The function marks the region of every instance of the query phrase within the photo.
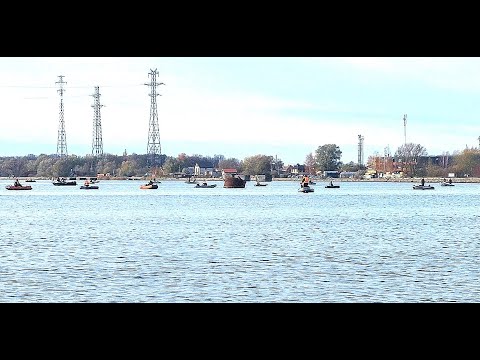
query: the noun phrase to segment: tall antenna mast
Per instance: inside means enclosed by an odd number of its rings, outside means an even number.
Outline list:
[[[404,122],[404,145],[406,145],[406,130],[407,118],[407,114],[404,114],[403,120]]]
[[[156,83],[156,76],[159,74],[156,68],[155,70],[150,69],[149,77],[151,77],[150,83],[143,84],[150,87],[151,91],[149,95],[151,98],[150,114],[149,125],[148,137],[147,152],[148,157],[147,159],[147,163],[149,167],[156,167],[157,165],[162,166],[160,162],[161,156],[161,149],[159,129],[158,119],[158,115],[156,97],[161,94],[157,94],[156,89],[157,85],[166,85],[163,83]]]
[[[358,135],[359,142],[358,143],[358,165],[362,166],[363,165],[364,153],[363,144],[364,138],[362,135]]]
[[[91,105],[94,109],[93,129],[92,152],[92,156],[103,156],[103,142],[102,138],[101,115],[100,110],[104,105],[100,105],[100,99],[99,86],[94,86],[95,91],[96,92],[92,95],[94,99],[94,103],[95,104]]]
[[[66,137],[64,117],[63,94],[64,90],[63,85],[67,83],[63,81],[63,75],[59,75],[60,80],[55,83],[61,87],[57,91],[60,95],[60,103],[59,122],[57,142],[57,156],[63,157],[64,156],[68,156],[67,149]]]

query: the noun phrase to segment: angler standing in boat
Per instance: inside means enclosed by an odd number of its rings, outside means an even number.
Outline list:
[[[19,181],[18,178],[16,178],[14,184],[15,187],[21,187],[22,186]]]
[[[425,185],[425,181],[423,177],[421,180],[421,186],[424,186]]]

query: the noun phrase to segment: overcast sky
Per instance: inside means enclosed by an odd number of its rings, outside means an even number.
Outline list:
[[[68,154],[83,156],[92,152],[94,86],[100,86],[101,118],[104,154],[147,153],[148,130],[150,117],[149,72],[157,68],[157,81],[166,84],[158,86],[157,108],[162,155],[175,156],[181,153],[209,156],[222,155],[239,159],[259,154],[276,156],[287,164],[303,163],[307,155],[323,144],[337,144],[342,152],[341,162],[358,161],[358,135],[364,136],[364,161],[375,152],[383,156],[386,147],[392,153],[405,142],[403,114],[407,114],[406,141],[423,145],[431,156],[479,146],[480,122],[480,58],[397,58],[233,57],[100,58],[90,57],[68,58],[22,58],[2,57],[0,61],[0,156],[56,153],[59,122],[60,96],[58,89],[59,74],[64,76],[64,116]]]

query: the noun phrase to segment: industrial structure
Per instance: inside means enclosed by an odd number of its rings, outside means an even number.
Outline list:
[[[64,90],[63,85],[67,83],[63,81],[63,75],[59,75],[60,80],[56,82],[60,87],[58,91],[60,95],[60,102],[59,123],[57,141],[57,156],[63,157],[64,156],[68,156],[67,147],[66,136],[64,116],[63,95]]]
[[[360,135],[358,135],[358,165],[363,166],[364,160],[364,136]]]
[[[92,153],[93,156],[103,156],[103,141],[102,136],[101,115],[100,110],[104,105],[100,105],[100,99],[99,86],[95,86],[95,93],[93,94],[94,102],[92,106],[94,110],[93,127]]]
[[[156,80],[158,73],[157,69],[153,70],[151,68],[149,75],[151,79],[150,83],[143,84],[149,86],[151,91],[149,95],[151,97],[150,112],[149,125],[148,136],[147,153],[148,157],[147,164],[150,169],[155,169],[162,166],[161,161],[161,149],[158,116],[156,97],[161,94],[158,94],[156,89],[158,85],[166,85],[163,83],[157,83]]]

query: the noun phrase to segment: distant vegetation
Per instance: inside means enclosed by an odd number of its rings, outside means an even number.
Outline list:
[[[390,165],[390,171],[401,169],[406,176],[418,176],[445,177],[449,173],[455,173],[457,177],[470,176],[480,177],[480,150],[475,148],[467,148],[461,152],[457,152],[452,155],[447,155],[449,159],[448,163],[440,165],[427,156],[427,150],[419,144],[406,144],[398,148],[390,163],[386,162],[384,157],[378,155],[370,156],[366,167],[352,162],[345,164],[340,161],[342,152],[336,144],[325,144],[317,148],[315,152],[306,155],[304,163],[286,167],[282,161],[272,156],[259,154],[242,159],[226,158],[222,155],[206,156],[197,154],[189,155],[182,153],[175,157],[165,155],[161,155],[159,160],[161,165],[155,175],[159,177],[174,174],[188,173],[197,163],[201,168],[220,170],[228,168],[234,168],[240,173],[248,175],[269,174],[276,176],[282,171],[288,174],[296,167],[301,173],[316,174],[325,171],[340,171],[355,172],[364,170],[368,168],[378,170]],[[59,157],[54,154],[47,154],[7,157],[0,157],[0,177],[43,177],[48,178],[74,176],[95,176],[99,174],[109,174],[116,177],[140,177],[150,174],[152,170],[148,164],[148,154],[134,154],[128,155],[118,155],[106,154],[102,156],[82,156],[70,155],[66,157]],[[398,168],[392,168],[395,163]]]

